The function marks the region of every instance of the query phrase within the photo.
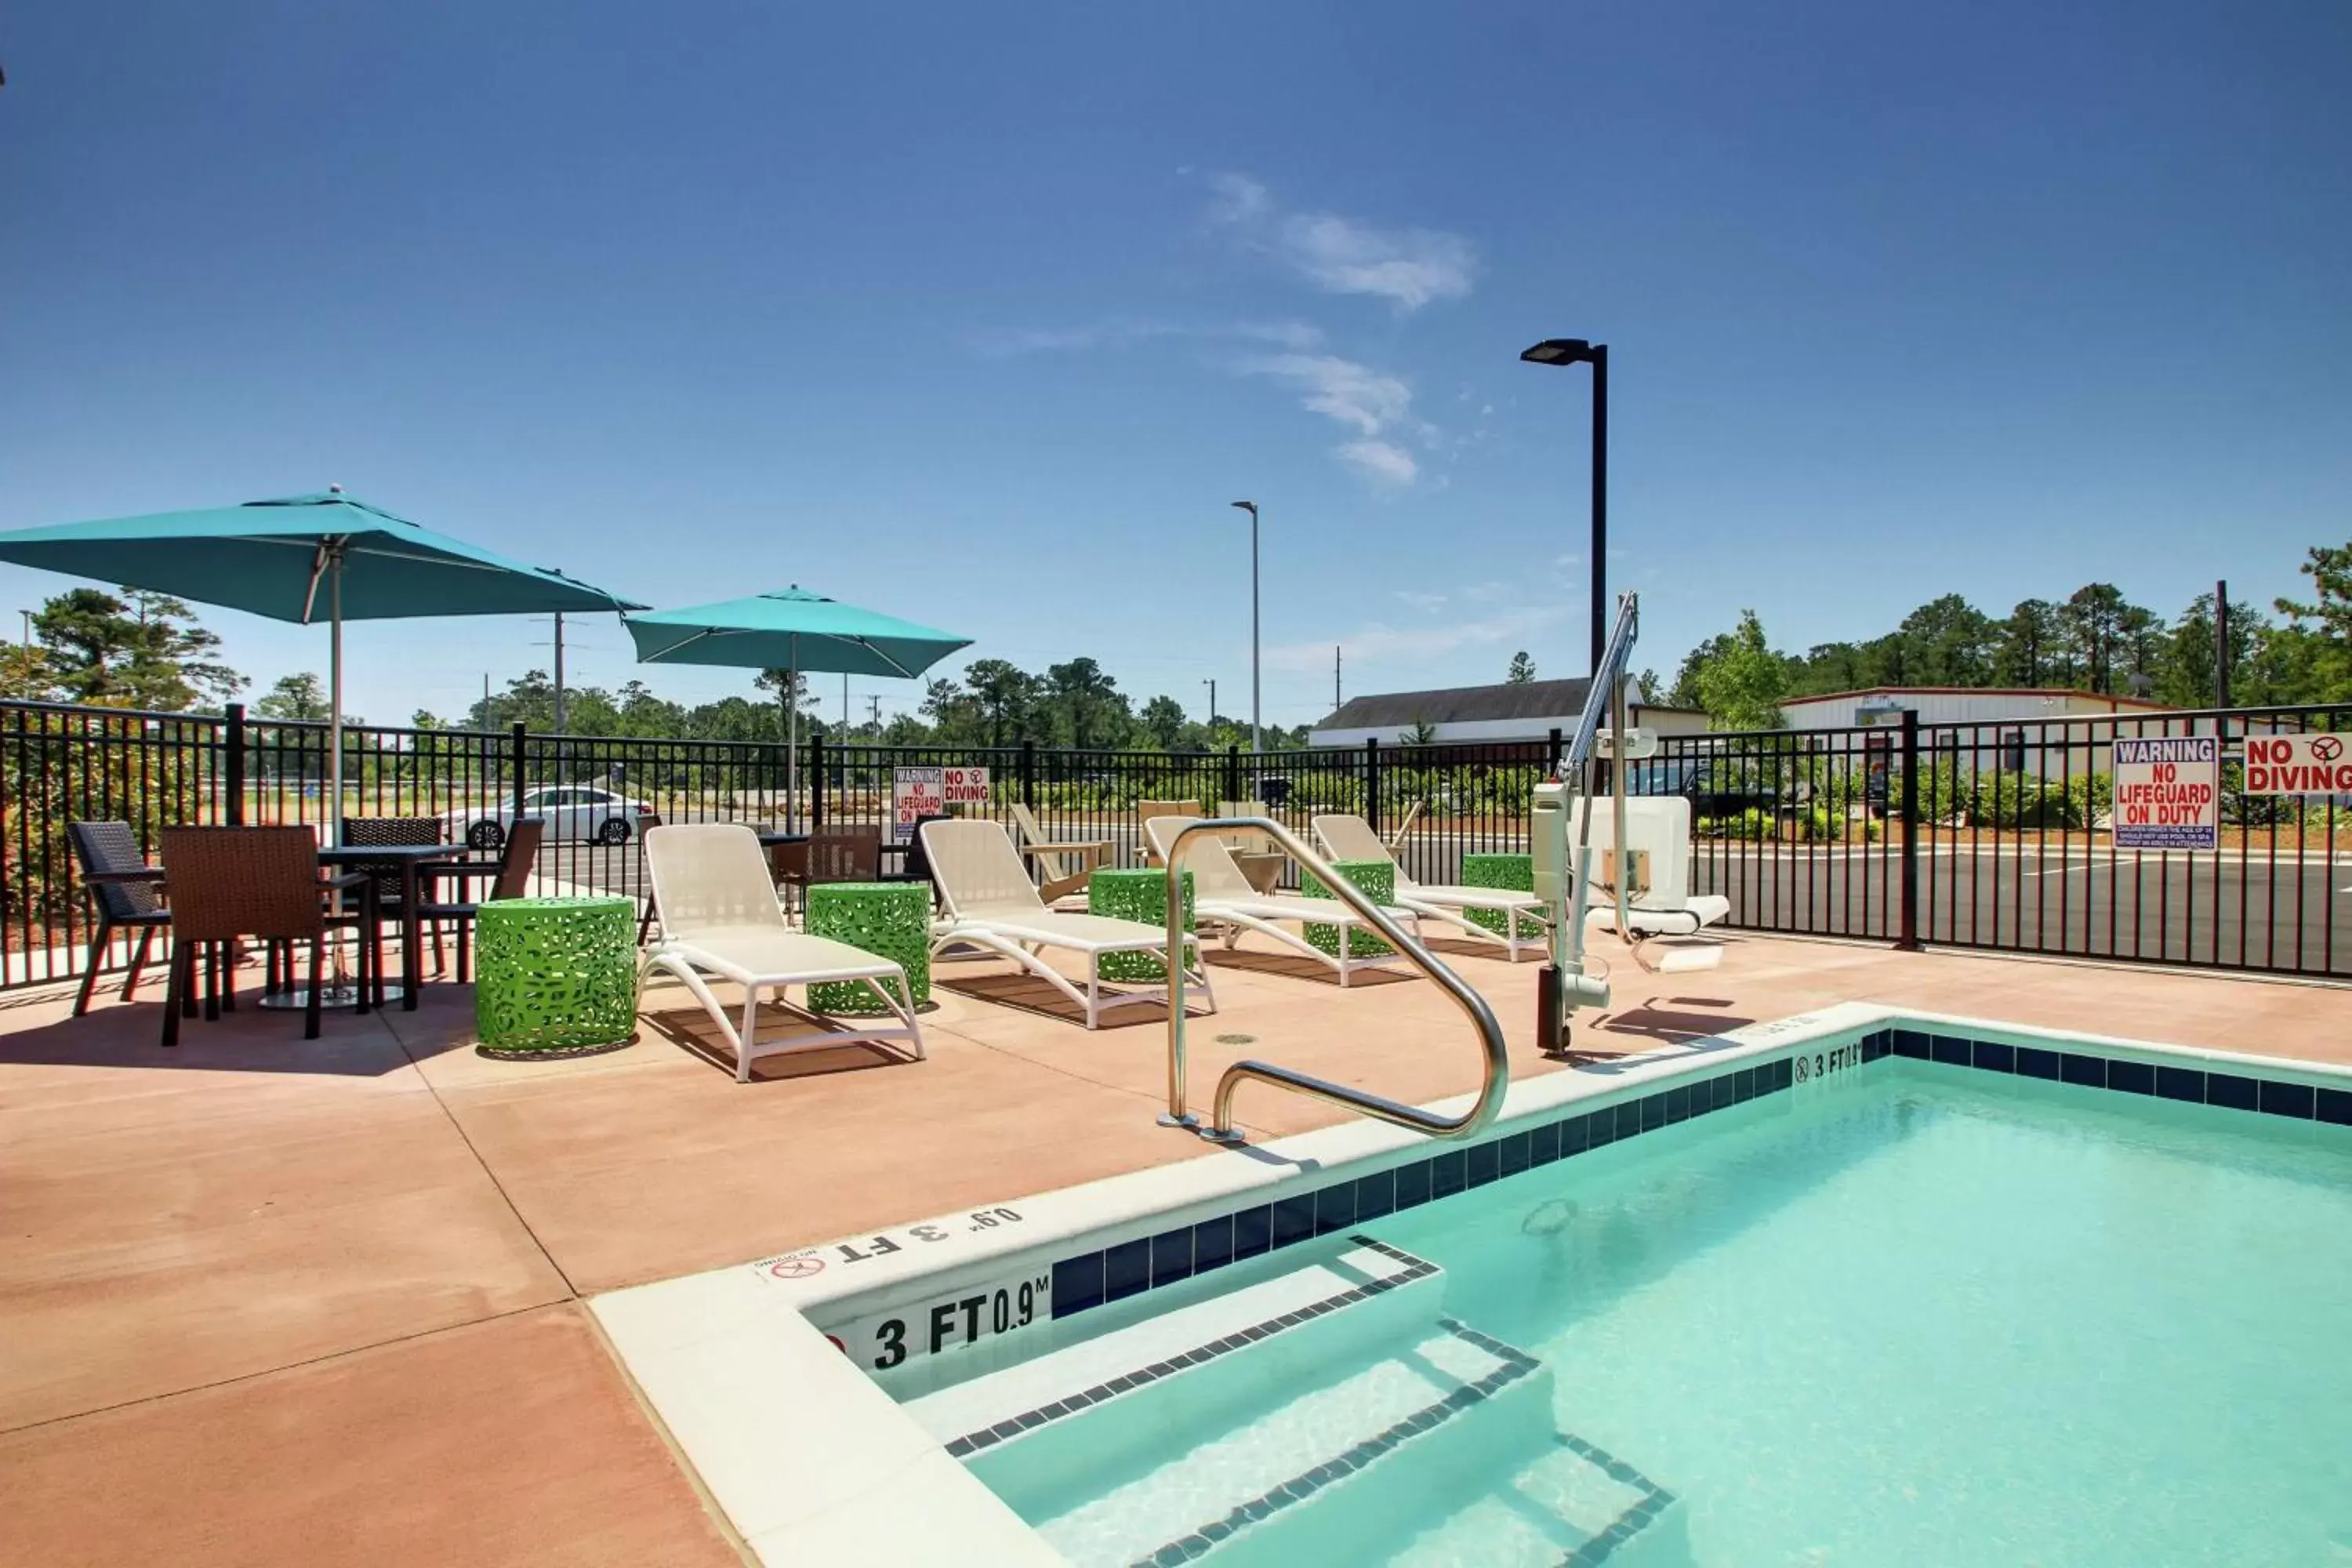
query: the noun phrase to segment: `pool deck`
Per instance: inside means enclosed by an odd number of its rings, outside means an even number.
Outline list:
[[[751,1087],[688,1047],[710,1031],[682,989],[655,986],[638,1042],[617,1054],[547,1064],[488,1061],[472,1052],[470,991],[433,985],[418,1013],[329,1016],[321,1041],[303,1043],[297,1017],[244,1009],[217,1024],[190,1022],[175,1052],[158,1047],[160,983],[72,1020],[69,987],[0,997],[0,1508],[16,1561],[43,1563],[730,1564],[741,1557],[619,1372],[581,1303],[594,1293],[1181,1159],[1226,1157],[1152,1123],[1165,1087],[1164,1025],[1157,1008],[1128,1008],[1099,1033],[1007,1004],[1025,992],[993,966],[952,966],[925,1026],[930,1058],[905,1063],[865,1047],[763,1060]],[[1849,1000],[2303,1059],[2352,1062],[2352,988],[1782,939],[1737,937],[1720,970],[1669,978],[1618,962],[1616,1010],[1578,1032],[1581,1047],[1621,1054]],[[1376,976],[1341,992],[1323,970],[1247,952],[1215,962],[1220,1012],[1192,1026],[1195,1105],[1229,1059],[1256,1055],[1418,1102],[1472,1088],[1476,1055],[1458,1012],[1425,980]],[[1570,1069],[1533,1050],[1534,962],[1515,966],[1448,944],[1507,1026],[1516,1076]],[[1254,1135],[1294,1133],[1341,1119],[1333,1109],[1252,1085],[1238,1103]]]

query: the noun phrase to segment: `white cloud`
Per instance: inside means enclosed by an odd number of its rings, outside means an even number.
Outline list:
[[[1287,645],[1265,650],[1264,662],[1268,668],[1282,670],[1326,670],[1335,640],[1350,664],[1429,659],[1468,647],[1487,647],[1532,639],[1533,635],[1562,620],[1566,611],[1554,606],[1521,606],[1502,609],[1488,616],[1423,627],[1397,628],[1378,622],[1346,637],[1307,644]]]
[[[1465,237],[1443,231],[1419,228],[1386,229],[1334,213],[1289,211],[1282,208],[1264,184],[1239,174],[1213,175],[1210,221],[1233,231],[1247,247],[1270,257],[1325,292],[1383,297],[1408,312],[1438,300],[1467,296],[1478,266],[1476,247]]]
[[[1287,382],[1300,392],[1305,407],[1351,426],[1366,437],[1378,436],[1384,426],[1405,416],[1411,407],[1412,391],[1403,381],[1374,371],[1360,363],[1334,355],[1295,353],[1250,357],[1240,363],[1244,373],[1265,375]]]
[[[1376,480],[1399,486],[1409,485],[1418,477],[1419,465],[1411,455],[1394,445],[1384,441],[1367,439],[1344,444],[1335,449],[1336,455]]]
[[[1426,612],[1434,610],[1444,605],[1447,601],[1447,595],[1444,594],[1401,590],[1395,592],[1395,597],[1411,607]]]
[[[1242,374],[1265,376],[1285,383],[1299,394],[1302,406],[1349,427],[1358,437],[1334,448],[1334,455],[1381,484],[1402,487],[1413,483],[1421,470],[1415,458],[1386,435],[1399,426],[1426,441],[1433,437],[1432,426],[1411,417],[1412,393],[1407,382],[1354,361],[1327,353],[1291,353],[1244,357],[1235,366]]]

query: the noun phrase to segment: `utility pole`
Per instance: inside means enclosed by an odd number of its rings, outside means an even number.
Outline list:
[[[1207,678],[1203,683],[1209,688],[1209,701],[1208,724],[1213,726],[1217,716],[1216,682],[1215,678]]]
[[[843,674],[842,689],[842,728],[845,736],[850,725],[850,704],[849,674],[845,670]]]
[[[1335,712],[1343,705],[1341,679],[1342,660],[1342,647],[1335,644],[1334,656],[1334,709]]]
[[[486,730],[491,723],[490,705],[491,696],[491,676],[486,671],[483,676],[482,724]]]
[[[2215,598],[2215,656],[2217,707],[2225,710],[2231,706],[2230,679],[2231,671],[2229,613],[2226,580],[2217,581]]]
[[[559,611],[553,614],[553,727],[556,733],[563,733],[565,730],[565,658],[563,613]]]
[[[869,722],[877,740],[881,730],[880,716],[881,698],[877,694],[869,694]]]

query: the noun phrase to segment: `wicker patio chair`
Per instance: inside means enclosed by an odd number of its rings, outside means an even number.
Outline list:
[[[214,950],[213,975],[226,974],[207,984],[203,1015],[210,1020],[234,1003],[235,967],[220,963],[221,948],[241,938],[310,945],[310,981],[303,1037],[312,1040],[320,1036],[326,934],[332,928],[350,925],[360,933],[356,1013],[366,1014],[382,970],[379,919],[371,879],[362,872],[321,878],[316,839],[310,829],[297,826],[164,828],[160,838],[173,941],[170,989],[163,1018],[163,1045],[176,1046],[184,1004],[194,997],[198,951]],[[357,912],[330,912],[326,899],[335,892],[358,894]]]
[[[419,918],[432,923],[436,973],[443,967],[442,930],[445,921],[457,926],[457,978],[461,984],[470,977],[470,938],[481,902],[520,898],[528,892],[529,881],[546,826],[544,818],[519,818],[506,837],[497,861],[461,859],[422,862],[416,871],[428,889],[418,906]],[[444,899],[438,884],[445,879],[457,883],[462,896],[473,878],[492,878],[492,886],[487,899]]]
[[[127,821],[69,822],[68,834],[92,907],[94,928],[73,1013],[77,1017],[87,1013],[97,980],[117,928],[134,928],[139,931],[121,997],[130,1002],[149,956],[155,931],[171,923],[159,894],[163,876],[161,868],[148,866],[134,831]]]
[[[407,816],[367,817],[347,816],[342,819],[342,845],[354,847],[436,846],[445,841],[446,823],[438,816]],[[402,882],[401,867],[397,861],[352,863],[345,868],[368,874],[375,885],[380,909],[388,919],[398,908]]]

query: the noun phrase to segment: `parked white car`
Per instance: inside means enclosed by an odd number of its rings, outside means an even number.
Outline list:
[[[533,787],[526,792],[521,800],[521,816],[544,819],[549,840],[590,840],[613,846],[628,842],[637,833],[636,818],[652,811],[648,805],[598,786],[576,784]],[[507,800],[493,810],[488,806],[443,814],[451,837],[480,851],[501,847],[517,814],[514,801]]]

